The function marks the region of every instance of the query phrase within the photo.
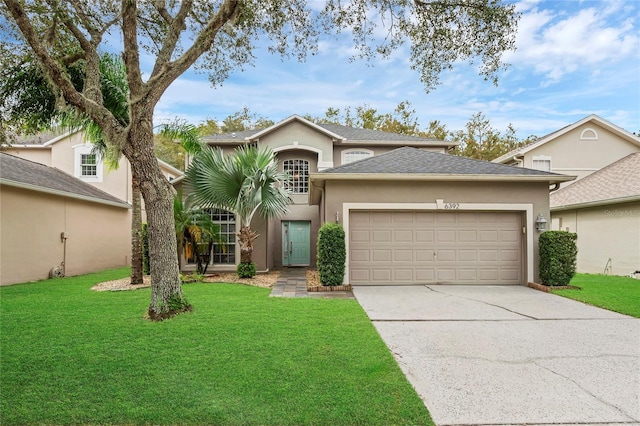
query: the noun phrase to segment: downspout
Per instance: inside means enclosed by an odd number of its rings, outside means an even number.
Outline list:
[[[551,193],[556,191],[561,188],[560,187],[561,184],[559,183],[555,183],[554,186],[549,189],[549,193]]]
[[[523,163],[523,159],[516,156],[514,156],[513,159],[517,164],[517,167],[524,167]]]

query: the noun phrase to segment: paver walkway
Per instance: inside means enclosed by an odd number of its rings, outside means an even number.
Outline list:
[[[313,292],[307,292],[306,268],[302,267],[286,267],[281,270],[278,280],[274,285],[269,297],[297,297],[330,298],[353,299],[355,295],[350,291]]]

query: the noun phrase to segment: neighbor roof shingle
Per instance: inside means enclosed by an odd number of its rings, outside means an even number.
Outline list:
[[[450,175],[496,175],[561,177],[562,175],[536,170],[500,164],[453,155],[446,154],[410,147],[402,147],[381,155],[368,158],[319,172],[326,174],[425,174]]]
[[[633,153],[587,176],[571,185],[550,194],[550,204],[552,208],[622,199],[633,197],[640,197],[640,153]]]
[[[0,181],[9,185],[12,183],[22,186],[33,187],[34,190],[43,189],[47,192],[63,193],[75,198],[89,198],[100,202],[119,205],[123,207],[128,207],[128,204],[121,200],[58,169],[28,160],[4,153],[0,153]]]

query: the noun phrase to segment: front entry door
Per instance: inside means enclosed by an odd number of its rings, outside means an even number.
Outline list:
[[[283,266],[306,266],[310,264],[310,221],[282,221],[282,262]]]

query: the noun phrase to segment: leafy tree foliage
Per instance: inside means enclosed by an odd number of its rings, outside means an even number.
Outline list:
[[[215,120],[208,119],[197,127],[201,135],[212,135],[217,134],[237,132],[246,130],[266,128],[274,124],[274,121],[259,115],[255,113],[251,113],[248,107],[244,107],[242,110],[230,115],[223,119],[221,125]]]
[[[479,61],[479,74],[495,82],[499,71],[505,66],[500,59],[503,51],[514,47],[516,25],[518,17],[513,4],[500,0],[391,0],[383,2],[364,0],[328,0],[319,12],[303,0],[186,0],[182,1],[48,0],[3,0],[5,8],[0,9],[0,70],[7,65],[22,66],[35,60],[54,89],[57,105],[70,105],[91,118],[102,130],[106,141],[114,151],[122,152],[130,161],[133,179],[139,182],[148,214],[152,289],[149,318],[163,319],[181,310],[183,298],[175,249],[176,244],[172,213],[174,191],[158,167],[153,150],[153,111],[163,93],[180,76],[193,66],[207,72],[213,84],[223,82],[232,71],[243,68],[253,60],[253,48],[261,41],[268,41],[272,52],[304,59],[307,54],[316,52],[319,32],[344,32],[352,36],[357,58],[389,57],[395,51],[408,45],[411,66],[418,71],[427,90],[438,84],[440,73],[459,61]],[[130,95],[128,124],[124,124],[104,105],[101,91],[99,63],[101,49],[106,49],[106,34],[122,34],[122,52]],[[76,87],[67,68],[81,63],[84,76],[82,89]],[[143,53],[150,65],[144,74],[141,66]],[[3,133],[11,129],[3,125]]]

